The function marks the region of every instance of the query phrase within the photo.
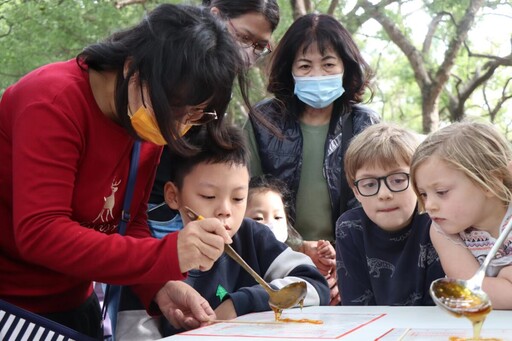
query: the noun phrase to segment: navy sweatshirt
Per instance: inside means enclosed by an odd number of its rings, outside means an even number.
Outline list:
[[[259,275],[273,287],[277,289],[296,281],[305,281],[307,285],[307,295],[304,301],[304,306],[321,305],[328,305],[330,298],[330,290],[324,277],[314,265],[311,259],[303,253],[294,251],[285,244],[277,240],[269,228],[251,219],[244,219],[241,227],[233,237],[232,247]],[[193,287],[207,300],[213,309],[217,308],[223,301],[229,298],[232,300],[238,316],[253,312],[266,311],[270,310],[268,293],[237,263],[224,253],[215,263],[210,270],[203,272],[196,270],[189,271],[188,278],[184,281]],[[177,332],[167,323],[165,334],[171,335]]]
[[[361,207],[348,210],[338,219],[336,229],[336,249],[338,284],[343,305],[434,305],[429,293],[429,288],[432,281],[445,276],[441,266],[439,258],[430,240],[429,231],[431,220],[427,214],[419,215],[416,211],[410,224],[399,231],[389,232],[383,230],[370,220]]]

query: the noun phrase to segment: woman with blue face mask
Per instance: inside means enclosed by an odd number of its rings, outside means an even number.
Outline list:
[[[347,209],[356,206],[356,201],[346,182],[343,167],[343,155],[350,138],[368,126],[379,121],[378,115],[370,109],[359,104],[372,76],[372,71],[361,55],[349,32],[332,16],[317,14],[308,14],[296,20],[281,39],[272,56],[268,90],[275,97],[266,99],[255,105],[254,109],[279,129],[277,133],[251,117],[245,127],[252,153],[251,175],[272,174],[289,184],[292,194],[291,216],[293,224],[304,239],[312,241],[321,240],[335,241],[334,228],[337,218]]]

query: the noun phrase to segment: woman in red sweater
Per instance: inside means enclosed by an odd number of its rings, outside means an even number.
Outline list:
[[[159,240],[151,237],[147,226],[146,205],[163,144],[184,155],[194,154],[195,148],[179,138],[193,126],[206,123],[210,133],[219,145],[226,146],[222,138],[222,117],[230,99],[234,79],[244,66],[237,45],[224,26],[206,10],[190,6],[165,4],[156,8],[135,27],[114,34],[105,41],[87,47],[76,59],[47,65],[32,71],[6,90],[0,102],[0,153],[2,157],[0,168],[0,299],[50,318],[85,334],[98,338],[102,338],[100,306],[91,286],[93,281],[131,286],[152,315],[162,313],[177,327],[193,328],[215,316],[212,309],[200,295],[181,281],[190,269],[207,270],[222,253],[224,243],[232,242],[219,220],[209,219],[190,223],[181,231]],[[128,179],[131,151],[136,140],[142,140],[138,171],[131,203],[131,218],[125,236],[117,234]]]

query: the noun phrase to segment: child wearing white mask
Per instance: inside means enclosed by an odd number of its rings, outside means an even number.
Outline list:
[[[325,240],[313,241],[304,241],[302,237],[293,227],[289,222],[287,210],[290,194],[285,183],[274,177],[269,175],[253,176],[249,184],[249,190],[245,217],[255,220],[269,227],[276,237],[276,239],[288,245],[296,251],[299,251],[309,256],[328,282],[331,292],[331,296],[330,305],[336,305],[341,301],[338,293],[335,263],[335,251],[331,243]]]

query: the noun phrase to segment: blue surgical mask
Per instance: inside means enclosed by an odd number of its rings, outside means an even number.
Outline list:
[[[301,101],[314,108],[325,108],[341,96],[345,91],[342,85],[342,78],[343,74],[335,74],[335,75],[312,77],[299,77],[293,76],[295,83],[294,93]]]

